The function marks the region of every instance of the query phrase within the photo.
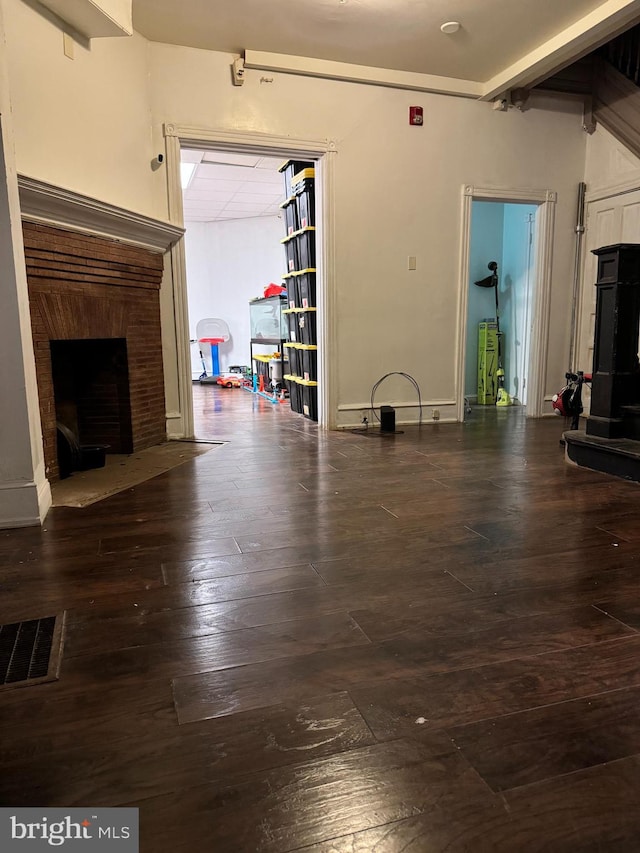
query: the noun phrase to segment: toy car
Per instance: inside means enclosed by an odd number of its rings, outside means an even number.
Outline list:
[[[240,387],[244,384],[243,376],[236,373],[224,373],[217,378],[217,384],[227,388]]]

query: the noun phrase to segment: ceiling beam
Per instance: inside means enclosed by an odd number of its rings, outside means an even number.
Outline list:
[[[483,84],[479,82],[427,74],[388,69],[384,69],[347,63],[251,50],[245,50],[245,68],[285,73],[401,89],[451,95],[478,99],[483,93]]]
[[[39,0],[40,3],[51,11],[80,34],[88,38],[131,36],[133,32],[132,15],[132,0]]]
[[[490,100],[514,88],[532,87],[570,63],[577,60],[611,39],[640,19],[640,0],[606,0],[598,8],[575,23],[540,45],[511,65],[504,69],[484,84],[481,100]]]

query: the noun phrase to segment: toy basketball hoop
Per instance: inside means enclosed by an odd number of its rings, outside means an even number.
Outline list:
[[[212,373],[214,378],[220,374],[218,344],[225,343],[230,339],[230,333],[228,325],[224,320],[217,318],[208,318],[198,321],[196,328],[196,336],[199,343],[207,343],[211,345],[212,365]]]

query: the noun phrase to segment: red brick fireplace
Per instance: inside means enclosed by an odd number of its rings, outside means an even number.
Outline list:
[[[33,335],[47,476],[53,481],[59,478],[56,442],[56,421],[60,421],[77,434],[80,444],[108,444],[111,452],[128,453],[158,444],[166,439],[165,405],[161,339],[159,292],[163,269],[163,254],[98,237],[26,222],[23,227]]]

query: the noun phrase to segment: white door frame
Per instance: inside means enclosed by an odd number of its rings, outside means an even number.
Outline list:
[[[546,376],[549,332],[553,242],[557,193],[550,190],[522,190],[510,188],[492,188],[464,185],[462,189],[461,242],[459,274],[458,301],[456,386],[456,415],[458,421],[464,421],[465,372],[469,278],[472,202],[477,201],[534,204],[538,207],[536,218],[536,247],[532,326],[529,359],[527,406],[527,417],[541,417],[544,413],[544,384]]]
[[[333,141],[297,139],[261,133],[237,132],[165,123],[164,128],[168,190],[169,222],[184,227],[180,164],[180,147],[221,150],[302,159],[309,158],[318,160],[316,180],[320,187],[316,226],[319,250],[317,280],[319,361],[318,368],[319,384],[318,393],[319,427],[330,429],[335,427],[337,399],[335,344],[335,263],[334,156],[337,150]],[[179,398],[182,435],[193,438],[194,430],[186,267],[184,237],[171,246],[171,260],[178,368]]]

